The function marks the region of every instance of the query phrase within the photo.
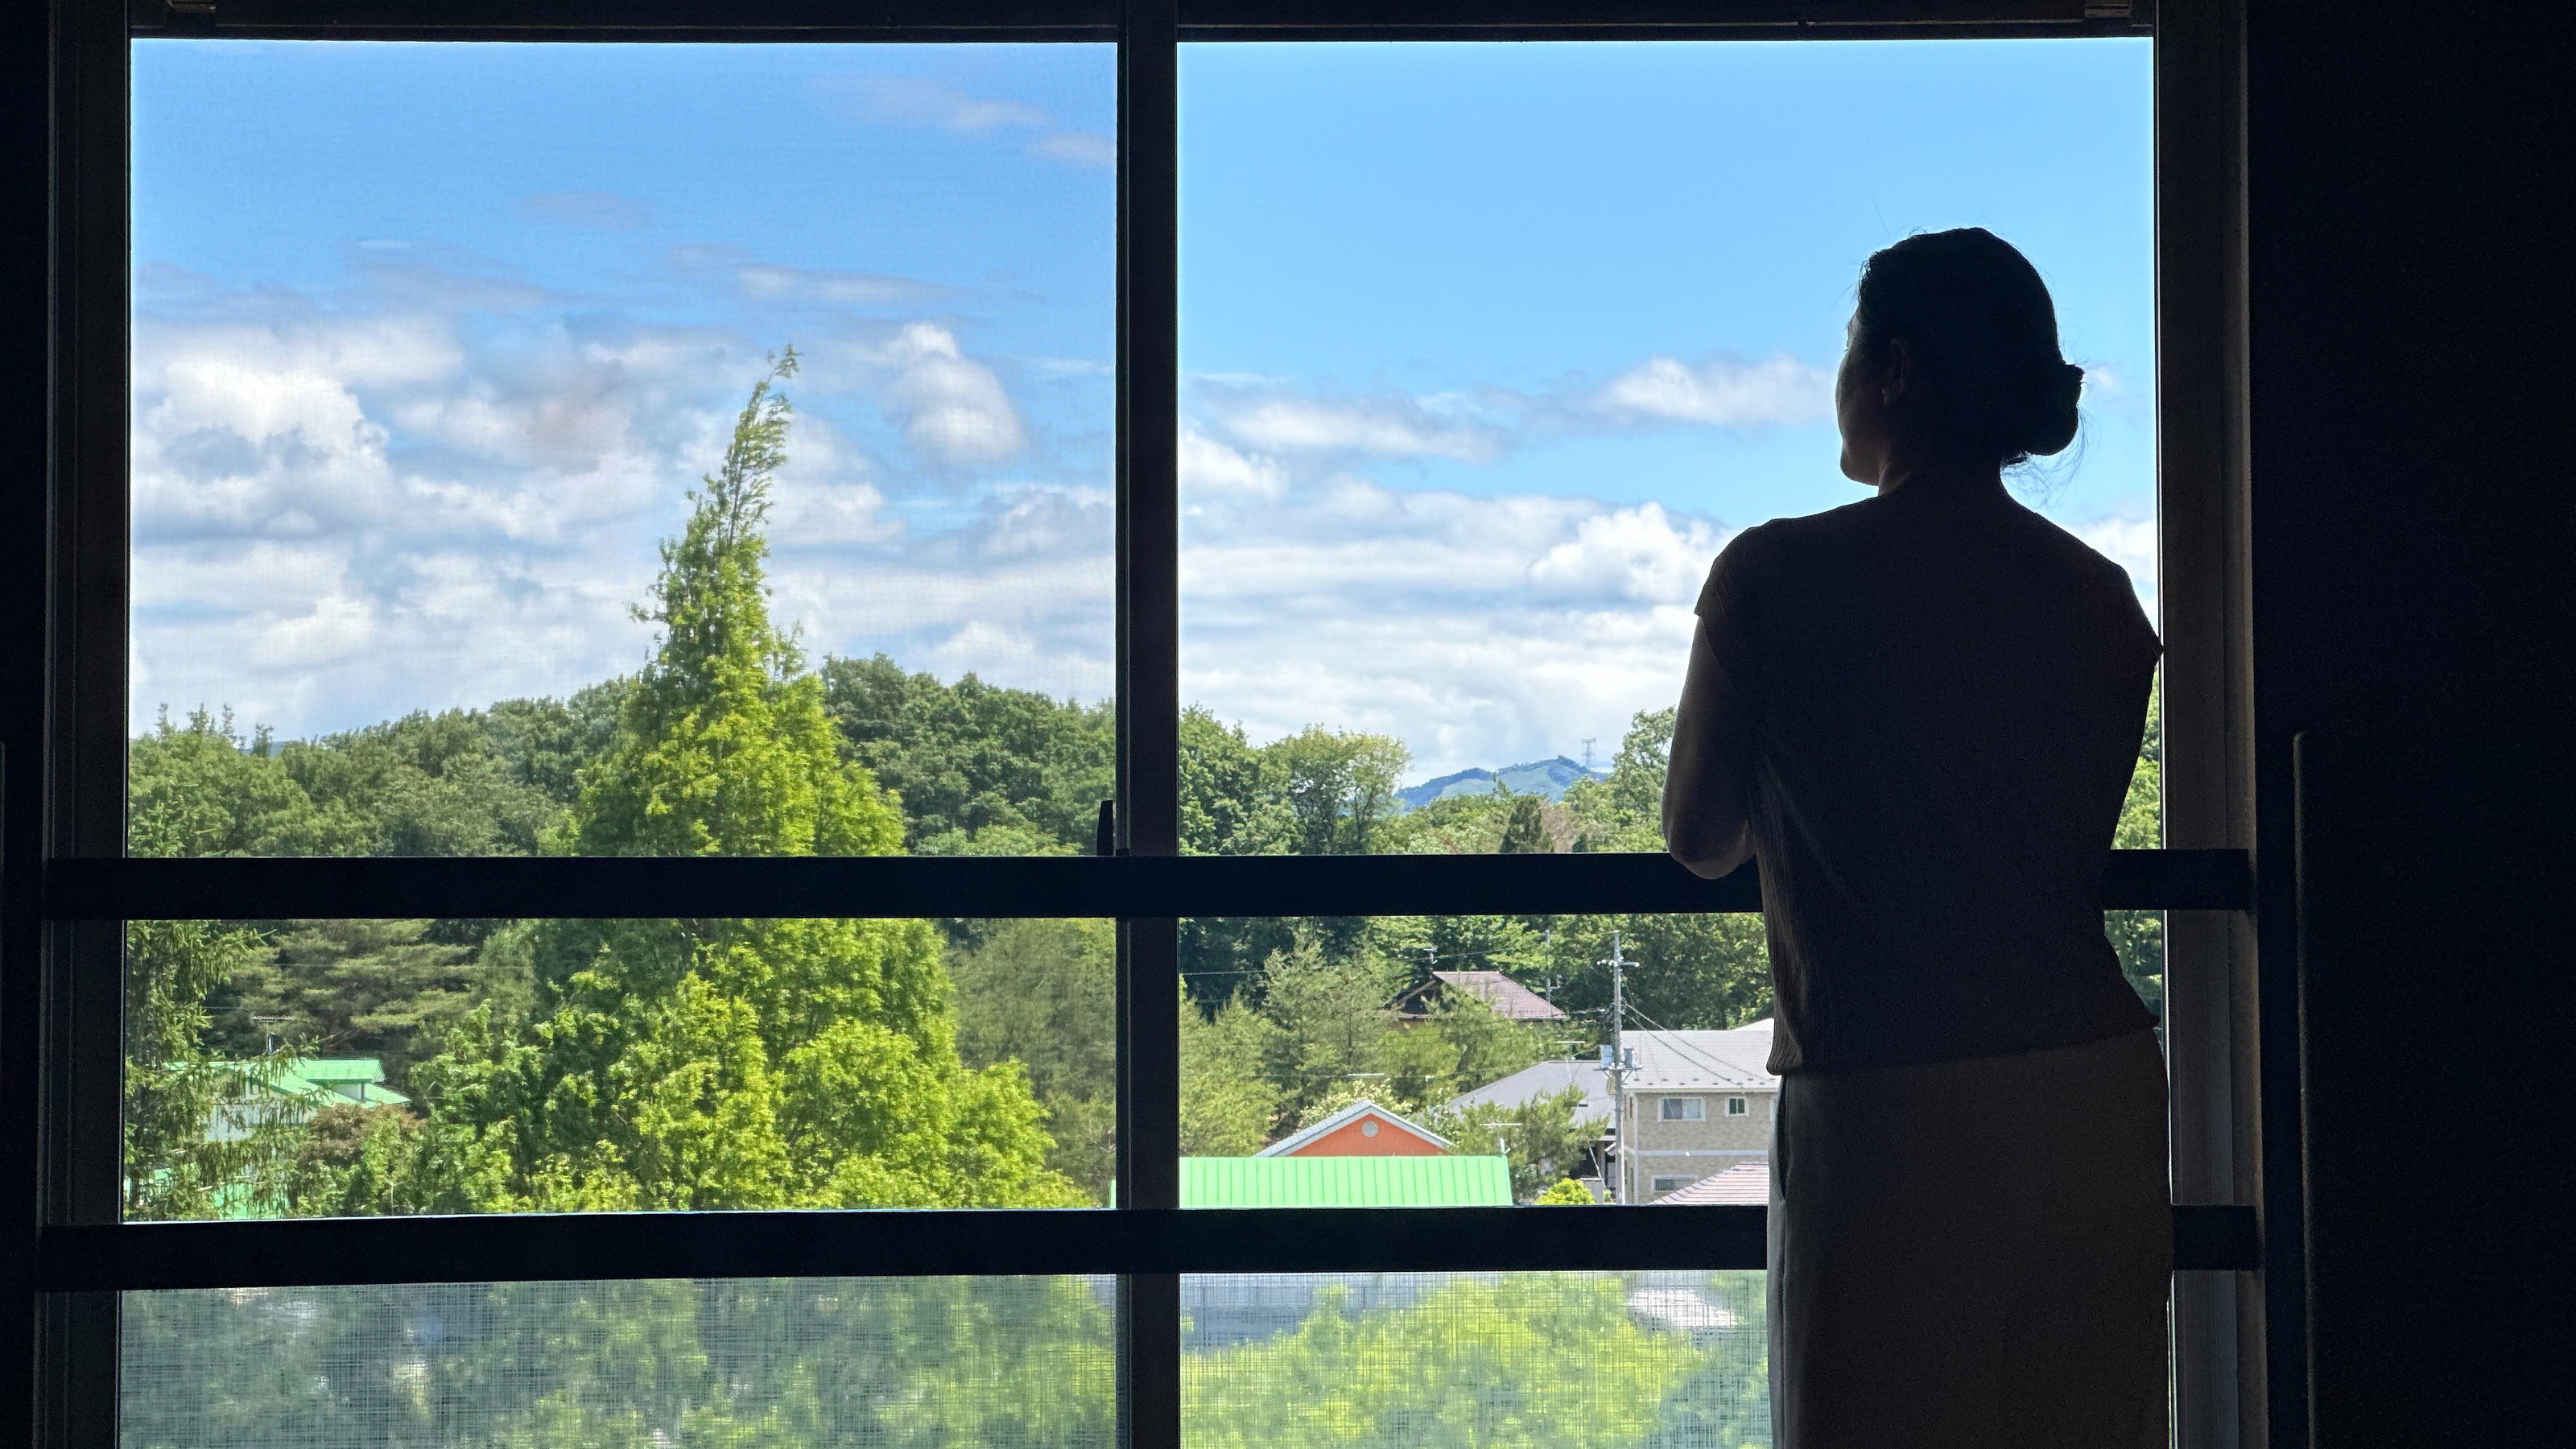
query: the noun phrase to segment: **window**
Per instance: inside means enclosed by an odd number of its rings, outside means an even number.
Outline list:
[[[1992,27],[1930,3],[1899,31],[1608,23],[1569,8],[1535,30],[1398,10],[1281,35],[1227,13],[965,0],[859,20],[677,0],[490,21],[418,1],[82,10],[58,30],[53,248],[49,520],[0,542],[48,607],[2,632],[12,679],[45,681],[44,734],[13,738],[9,872],[12,1011],[14,1211],[42,1226],[32,1381],[120,1412],[47,1425],[45,1445],[733,1437],[1142,1446],[1276,1434],[1290,1380],[1341,1384],[1335,1443],[1498,1438],[1579,1385],[1625,1386],[1550,1435],[1766,1443],[1759,1207],[1626,1208],[1685,1186],[1633,1112],[1689,1123],[1760,1065],[1697,1041],[1762,1027],[1758,882],[1693,880],[1656,854],[1652,779],[1698,571],[1729,530],[1832,502],[1808,465],[1853,265],[1897,230],[1967,218],[2031,237],[2101,385],[2086,464],[2032,495],[2168,592],[2200,576],[2161,559],[2148,27],[2111,14]],[[2106,878],[2135,978],[2163,988],[2162,916],[2247,907],[2242,853],[2160,850],[2150,828]],[[1885,159],[1797,119],[1852,94],[1924,103]],[[1757,247],[1820,166],[1887,167],[1815,208],[1800,267]],[[2242,1266],[2226,1216],[2182,1217],[2187,1266]],[[1260,1155],[1343,1115],[1360,1152]],[[1474,1093],[1523,1071],[1557,1075],[1494,1111]],[[2036,175],[2108,202],[2043,206]],[[2178,1084],[2216,1049],[2176,1035]],[[1261,1212],[1321,1205],[1293,1234]]]
[[[2083,451],[2030,468],[2018,495],[2126,566],[2151,613],[2155,607],[2157,482],[2150,46],[2136,39],[1837,45],[1189,44],[1182,55],[1181,695],[1203,751],[1248,745],[1282,775],[1292,807],[1266,835],[1248,797],[1236,831],[1186,843],[1210,851],[1530,853],[1661,848],[1654,784],[1709,559],[1743,527],[1854,502],[1861,493],[1832,467],[1832,385],[1859,261],[1905,233],[1976,221],[2018,241],[2053,285],[2064,348],[2090,370]]]

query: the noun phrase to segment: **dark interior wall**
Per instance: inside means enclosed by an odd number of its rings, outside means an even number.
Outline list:
[[[2562,1307],[2533,1318],[2548,1266],[2564,1257],[2568,1138],[2555,1103],[2569,1085],[2571,966],[2566,772],[2542,767],[2566,749],[2576,662],[2576,478],[2571,478],[2568,205],[2572,46],[2562,5],[2311,5],[2249,0],[2247,53],[2254,642],[2267,1057],[2306,1050],[2300,1099],[2266,1101],[2268,1218],[2275,1233],[2305,1210],[2308,1252],[2273,1258],[2276,1363],[2273,1442],[2341,1445],[2540,1443],[2567,1432],[2543,1407],[2567,1376]],[[2306,939],[2295,926],[2293,739],[2309,734]],[[2303,1363],[2293,1334],[2303,1314],[2311,1331]]]

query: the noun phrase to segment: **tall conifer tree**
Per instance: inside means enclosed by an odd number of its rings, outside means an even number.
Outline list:
[[[536,1014],[516,1027],[484,1009],[466,1019],[446,1056],[419,1069],[436,1108],[425,1204],[507,1209],[1048,1204],[1083,1201],[1071,1182],[1046,1170],[1042,1113],[1016,1063],[969,1071],[961,1064],[938,937],[927,922],[721,919],[543,923],[535,929]],[[636,612],[662,631],[656,654],[624,698],[617,738],[604,758],[581,772],[578,803],[548,848],[584,855],[863,855],[901,850],[901,804],[840,752],[819,679],[767,611],[765,519],[793,414],[775,385],[797,369],[790,349],[753,388],[719,470],[705,478],[682,536],[665,544],[651,605]]]

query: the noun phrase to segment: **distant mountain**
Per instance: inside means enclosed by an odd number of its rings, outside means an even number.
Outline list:
[[[1553,759],[1512,765],[1498,771],[1473,767],[1396,791],[1402,811],[1417,809],[1437,799],[1459,795],[1484,795],[1492,793],[1498,784],[1516,794],[1538,794],[1552,802],[1560,800],[1567,788],[1588,776],[1583,765],[1562,755]],[[1607,770],[1589,771],[1589,778],[1607,779]]]

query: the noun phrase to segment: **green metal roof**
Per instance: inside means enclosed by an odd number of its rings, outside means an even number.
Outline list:
[[[270,1057],[250,1062],[213,1064],[217,1070],[240,1070],[270,1091],[289,1098],[333,1097],[366,1105],[407,1105],[411,1099],[382,1085],[386,1077],[379,1058],[329,1058],[323,1059]]]
[[[1181,1160],[1180,1198],[1183,1208],[1510,1206],[1513,1202],[1508,1164],[1504,1156],[1443,1156],[1187,1158]]]
[[[362,1082],[373,1084],[385,1081],[385,1073],[379,1058],[294,1058],[287,1061],[287,1070],[311,1082],[330,1084]]]

